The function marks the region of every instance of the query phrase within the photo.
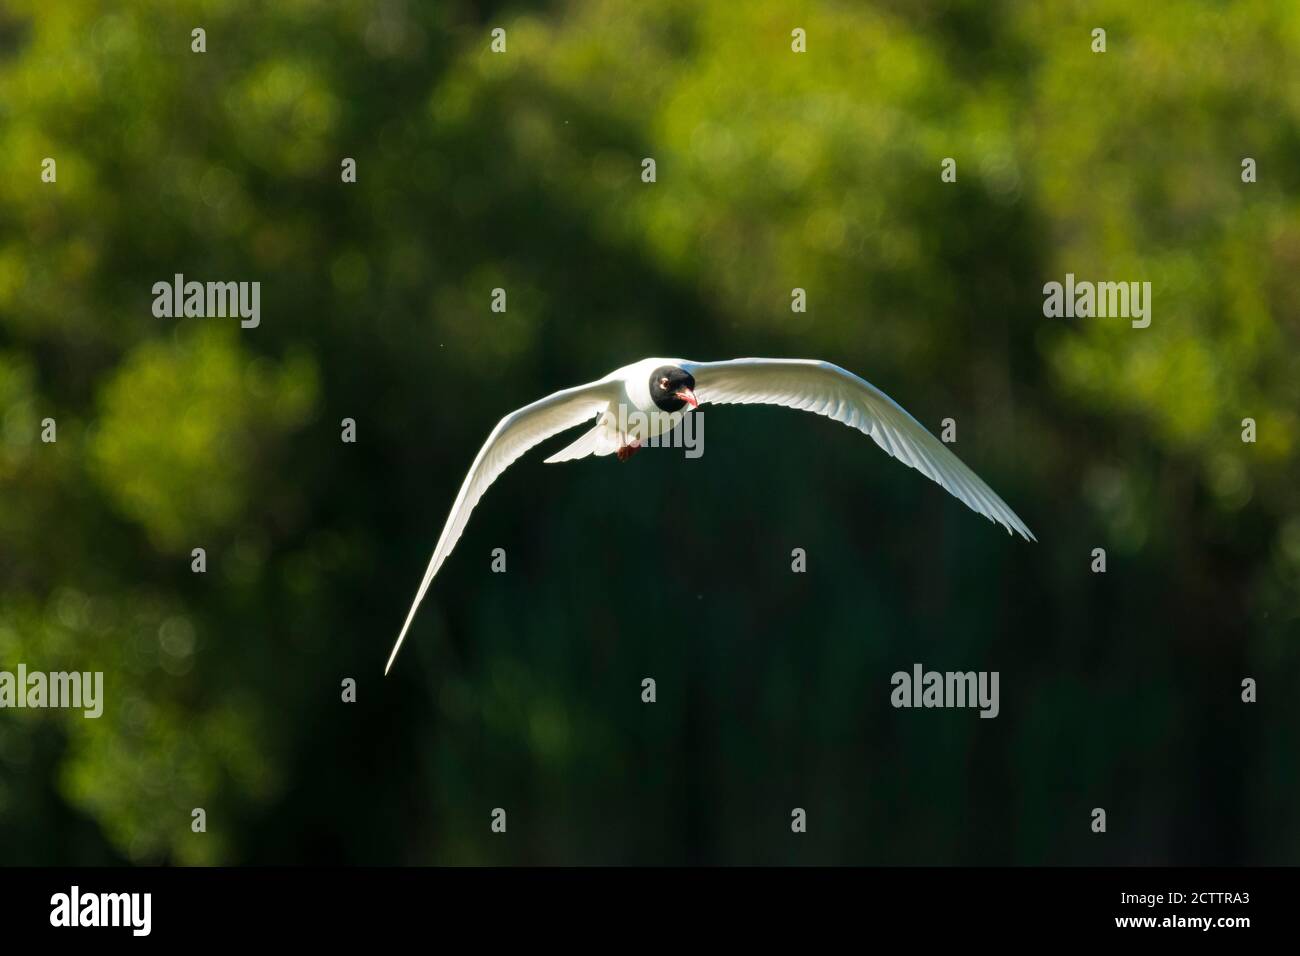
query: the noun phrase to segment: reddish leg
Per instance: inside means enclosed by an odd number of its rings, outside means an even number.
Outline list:
[[[617,452],[617,457],[620,462],[625,462],[630,459],[635,452],[639,450],[642,446],[640,440],[634,440],[626,446],[620,447]]]

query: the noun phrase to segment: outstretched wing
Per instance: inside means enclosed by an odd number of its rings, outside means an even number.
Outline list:
[[[402,644],[417,610],[434,576],[461,536],[470,514],[484,493],[506,468],[531,448],[561,431],[589,421],[616,399],[620,388],[615,381],[604,380],[561,391],[509,414],[499,422],[488,437],[465,478],[437,544],[405,622],[385,668],[387,674]]]
[[[1030,540],[1036,540],[1024,523],[973,471],[892,399],[865,380],[833,364],[814,360],[752,358],[710,363],[688,363],[684,366],[696,379],[696,396],[702,404],[772,404],[813,412],[853,427],[872,437],[887,453],[932,479],[973,510]]]

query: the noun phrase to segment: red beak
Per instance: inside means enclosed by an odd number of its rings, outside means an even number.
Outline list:
[[[688,388],[683,388],[674,393],[676,397],[688,403],[693,408],[699,408],[699,403],[693,391]]]

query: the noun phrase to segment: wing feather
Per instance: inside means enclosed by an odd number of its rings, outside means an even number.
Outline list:
[[[1030,540],[1037,540],[1012,509],[960,459],[885,393],[856,375],[830,363],[810,360],[752,358],[710,363],[687,363],[684,367],[695,377],[697,398],[703,404],[770,404],[813,412],[853,427],[870,436],[886,453],[930,478],[973,510]]]
[[[616,382],[607,379],[558,392],[507,415],[497,424],[480,450],[463,483],[441,534],[412,605],[385,668],[387,674],[403,642],[417,610],[433,578],[461,536],[470,514],[490,485],[517,459],[539,443],[563,430],[588,422],[607,407],[618,396],[619,388]]]

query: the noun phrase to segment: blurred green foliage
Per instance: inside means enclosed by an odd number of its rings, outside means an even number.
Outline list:
[[[416,862],[1293,863],[1300,858],[1300,512],[1300,83],[1300,7],[1277,3],[752,2],[417,3],[412,0],[142,0],[124,5],[18,0],[0,13],[0,668],[104,670],[108,703],[100,721],[58,711],[0,711],[0,862]],[[715,409],[699,462],[667,452],[546,467],[534,453],[493,487],[434,586],[392,678],[379,672],[466,467],[497,418],[530,400],[652,353],[706,359],[761,354],[823,357],[865,375],[929,425],[956,418],[959,453],[1028,521],[1041,543],[1012,541],[848,429],[778,409]],[[1002,716],[891,710],[888,675],[913,664],[1001,671]],[[1153,324],[1043,318],[1042,285],[1065,276],[1154,284]],[[196,279],[262,282],[262,323],[153,317],[151,286],[179,272]],[[659,560],[665,535],[689,552],[692,571]],[[489,811],[509,810],[509,837],[489,834]],[[1107,836],[1088,832],[1091,807],[1108,808]],[[809,833],[790,836],[791,807],[808,809]],[[1239,702],[1244,676],[1259,680],[1260,703]],[[807,575],[789,573],[793,546],[811,555]],[[1088,572],[1092,548],[1108,549],[1108,574]],[[508,574],[488,572],[493,547],[508,549]],[[640,703],[642,677],[657,678],[659,703]],[[507,54],[488,51],[493,26],[507,28]],[[358,703],[340,703],[342,678],[358,679]],[[340,442],[341,418],[357,419],[359,442]],[[509,312],[488,311],[496,286],[509,290]],[[207,809],[208,833],[190,832],[191,808]],[[808,313],[789,311],[794,286],[808,290]],[[207,549],[208,573],[190,573],[193,547]],[[358,183],[340,182],[342,158],[357,159]],[[790,52],[792,28],[807,30],[808,53]],[[57,159],[57,184],[40,182],[43,158]],[[657,183],[641,182],[641,158],[656,158]],[[1259,182],[1240,182],[1245,156],[1257,160]],[[44,418],[57,419],[58,443],[40,442]],[[1258,421],[1258,442],[1241,442],[1242,418]]]

